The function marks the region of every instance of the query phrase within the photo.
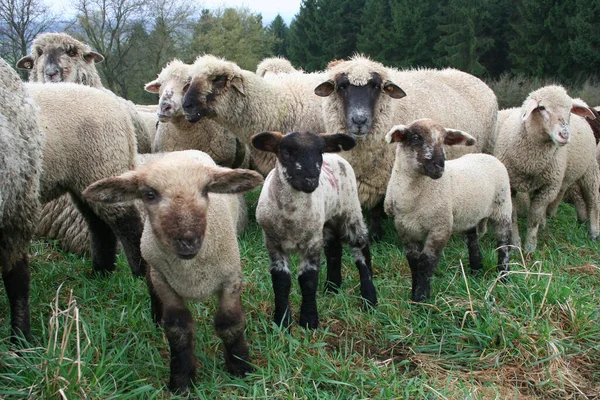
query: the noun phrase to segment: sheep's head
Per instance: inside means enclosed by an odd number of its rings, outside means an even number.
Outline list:
[[[31,71],[31,80],[39,82],[73,82],[91,86],[99,86],[100,82],[95,82],[93,77],[89,73],[91,67],[96,74],[94,63],[102,62],[105,58],[100,54],[91,50],[89,46],[64,33],[46,33],[37,36],[33,42],[31,54],[20,59],[17,63],[17,68]]]
[[[400,87],[390,80],[386,79],[384,67],[380,63],[375,63],[363,57],[356,57],[350,60],[338,63],[329,68],[329,73],[332,78],[322,83],[315,88],[315,94],[322,97],[334,96],[330,101],[339,103],[342,110],[345,128],[347,132],[358,137],[367,135],[372,128],[378,112],[378,106],[382,95],[395,99],[399,99],[407,95]]]
[[[464,145],[471,146],[475,144],[476,139],[463,131],[445,128],[438,123],[430,119],[421,119],[415,121],[408,125],[396,125],[388,132],[385,138],[388,143],[398,143],[397,153],[402,152],[407,159],[410,169],[420,174],[428,176],[433,179],[438,179],[443,175],[445,163],[445,154],[443,145]]]
[[[82,193],[87,200],[108,203],[113,203],[141,199],[147,212],[147,217],[154,235],[164,250],[174,254],[181,259],[191,259],[198,253],[203,243],[207,222],[207,212],[209,204],[209,193],[240,193],[251,189],[261,184],[263,180],[260,174],[249,170],[224,168],[203,163],[205,153],[193,151],[166,153],[161,157],[154,157],[134,171],[127,172],[119,176],[103,179],[91,185]]]
[[[182,105],[183,101],[183,97],[190,81],[189,72],[190,65],[184,63],[178,60],[173,60],[164,68],[156,79],[148,83],[144,87],[146,91],[159,94],[159,101],[157,115],[160,122],[167,122],[172,118],[183,114]]]
[[[349,135],[341,134],[317,134],[309,132],[294,132],[284,135],[279,132],[264,132],[252,136],[252,145],[259,150],[275,153],[277,157],[278,171],[289,184],[295,189],[306,193],[310,193],[317,189],[323,160],[322,153],[327,152],[338,152],[352,149],[356,144],[355,139]]]
[[[569,126],[571,113],[584,117],[595,119],[594,115],[588,106],[582,100],[569,97],[565,89],[560,86],[551,85],[539,89],[531,93],[522,105],[521,112],[523,123],[541,127],[542,129],[556,145],[561,146],[566,145],[570,140],[570,135]]]

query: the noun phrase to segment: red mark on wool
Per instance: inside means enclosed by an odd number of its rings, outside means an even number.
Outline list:
[[[336,180],[334,175],[333,170],[328,163],[324,162],[323,161],[322,167],[322,171],[330,184],[336,191],[339,195],[339,186],[337,180]]]

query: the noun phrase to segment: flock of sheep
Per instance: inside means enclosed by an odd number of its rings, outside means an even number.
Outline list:
[[[23,84],[9,65],[0,59],[0,246],[0,266],[10,304],[13,342],[21,335],[30,341],[28,245],[33,235],[60,239],[63,248],[81,254],[91,251],[93,270],[101,274],[113,271],[118,243],[122,246],[133,274],[146,277],[154,321],[163,327],[171,350],[170,390],[187,390],[195,374],[193,318],[184,301],[202,301],[214,293],[220,299],[214,327],[224,344],[227,370],[240,376],[251,370],[241,299],[243,280],[237,237],[247,222],[247,207],[242,193],[263,184],[256,211],[269,257],[274,296],[274,321],[286,327],[291,326],[289,254],[300,254],[298,279],[302,294],[299,324],[312,329],[319,324],[316,297],[322,249],[327,262],[326,290],[337,291],[341,284],[342,241],[348,244],[360,276],[360,290],[366,309],[377,305],[377,293],[373,283],[368,231],[361,210],[371,210],[371,237],[380,237],[383,211],[393,219],[412,273],[412,301],[422,301],[430,296],[430,280],[451,233],[464,232],[472,270],[483,268],[478,239],[490,223],[497,238],[499,274],[507,272],[511,245],[521,246],[517,222],[517,206],[529,208],[524,250],[535,251],[538,232],[566,194],[576,203],[578,219],[588,220],[590,238],[598,238],[600,177],[594,132],[589,123],[598,114],[579,99],[571,99],[561,86],[546,86],[531,93],[520,108],[498,111],[495,94],[481,79],[457,70],[397,70],[357,55],[348,60],[331,62],[325,71],[310,74],[293,68],[286,59],[265,59],[254,73],[212,55],[199,56],[191,66],[174,59],[144,89],[160,95],[158,107],[134,105],[103,88],[95,66],[104,57],[65,33],[45,33],[34,39],[31,54],[18,61],[17,67],[30,70],[30,82]]]

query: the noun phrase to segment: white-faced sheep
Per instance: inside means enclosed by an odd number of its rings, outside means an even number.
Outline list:
[[[536,249],[539,226],[545,221],[546,210],[552,201],[560,194],[568,163],[573,162],[572,168],[581,162],[589,166],[589,157],[574,158],[570,160],[568,155],[571,138],[569,125],[571,112],[580,116],[590,116],[591,112],[584,102],[572,99],[562,87],[551,85],[536,90],[529,95],[521,107],[501,111],[499,115],[494,155],[503,162],[509,173],[513,198],[513,228],[512,239],[514,245],[521,246],[517,222],[516,192],[529,193],[530,197],[527,231],[524,246],[525,252],[532,252]],[[592,201],[587,205],[590,212],[590,238],[597,239],[598,229],[597,210],[598,205]],[[585,121],[572,119],[578,130],[591,130]],[[589,187],[590,181],[589,177],[569,178],[569,180],[582,178],[583,187]]]
[[[0,269],[9,301],[13,342],[17,342],[19,335],[31,340],[29,302],[30,280],[28,257],[28,247],[34,231],[39,207],[38,193],[42,154],[42,135],[37,122],[38,108],[24,88],[18,76],[4,60],[0,58],[0,146],[2,150],[0,154]]]
[[[371,260],[366,226],[363,221],[357,193],[355,176],[350,165],[338,155],[328,153],[351,149],[357,143],[349,135],[319,135],[308,132],[294,132],[284,135],[278,132],[263,132],[252,137],[252,145],[259,149],[277,154],[277,164],[266,179],[256,208],[256,218],[263,230],[265,243],[271,261],[271,274],[275,299],[274,321],[288,328],[291,322],[289,295],[291,284],[288,254],[299,253],[301,258],[298,277],[302,295],[299,325],[315,329],[318,325],[318,313],[316,305],[316,295],[321,252],[324,247],[327,260],[327,289],[337,291],[341,283],[341,270],[342,240],[349,244],[359,273],[361,285],[360,294],[368,304],[375,305],[377,301],[372,278]]]
[[[183,101],[183,108],[188,121],[195,122],[207,117],[212,118],[237,136],[244,144],[249,144],[251,136],[257,132],[269,130],[287,132],[303,129],[319,132],[325,131],[321,113],[321,99],[314,95],[311,88],[323,80],[323,74],[290,73],[277,75],[265,80],[250,71],[242,70],[237,64],[209,55],[196,58],[190,73],[192,79]],[[274,167],[274,158],[270,154],[266,162],[260,158],[255,159],[256,169],[265,175]]]
[[[350,134],[359,139],[357,146],[352,152],[342,154],[354,168],[358,183],[359,198],[364,208],[373,209],[371,231],[375,237],[381,236],[382,229],[380,220],[383,199],[394,161],[393,147],[385,145],[383,138],[392,126],[399,123],[405,124],[420,118],[431,118],[443,125],[467,131],[477,139],[477,145],[470,148],[446,149],[449,160],[466,153],[478,151],[491,153],[493,134],[497,116],[497,100],[493,92],[484,82],[473,76],[455,69],[433,70],[428,69],[410,70],[398,70],[386,67],[363,56],[356,55],[347,61],[336,62],[328,67],[326,79],[316,87],[315,94],[324,97],[322,113],[328,132],[341,132]]]
[[[81,192],[90,184],[100,179],[122,173],[135,167],[136,139],[130,114],[116,97],[103,90],[71,83],[43,84],[30,82],[26,86],[40,109],[39,121],[45,140],[43,155],[43,172],[40,179],[40,199],[44,203],[68,193],[87,223],[91,238],[92,262],[94,271],[101,273],[114,270],[117,238],[122,242],[132,273],[143,276],[145,267],[140,255],[139,247],[142,228],[139,212],[133,203],[117,207],[103,208],[95,204],[90,204],[81,197]]]
[[[214,319],[216,332],[224,343],[226,366],[231,373],[242,375],[250,370],[249,355],[244,335],[245,321],[241,301],[243,285],[239,251],[235,233],[235,216],[237,197],[225,193],[240,193],[258,186],[264,180],[257,172],[246,170],[217,167],[207,154],[197,151],[167,153],[162,157],[152,157],[146,164],[120,176],[101,180],[88,187],[83,195],[89,200],[107,203],[130,201],[137,198],[143,200],[147,215],[141,246],[143,257],[148,261],[152,286],[150,292],[153,302],[153,318],[162,322],[171,352],[170,390],[187,390],[195,374],[196,360],[194,353],[194,328],[192,316],[185,304],[186,300],[203,301],[215,293],[219,298],[219,307]]]
[[[498,271],[508,271],[512,210],[509,177],[505,167],[495,157],[485,154],[471,154],[446,162],[443,146],[464,145],[471,146],[475,144],[475,138],[459,130],[446,129],[438,123],[429,119],[420,119],[407,126],[403,125],[394,126],[386,136],[387,143],[397,143],[395,162],[385,198],[385,212],[392,217],[401,240],[404,244],[406,256],[412,273],[412,301],[422,301],[430,296],[430,281],[443,249],[453,232],[465,233],[469,255],[470,268],[475,271],[482,269],[482,257],[478,243],[477,227],[481,222],[489,220],[495,223],[498,249]]]

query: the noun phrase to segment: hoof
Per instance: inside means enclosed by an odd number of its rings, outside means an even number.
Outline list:
[[[309,317],[301,317],[299,321],[299,325],[304,328],[309,329],[315,329],[319,326],[319,321],[317,316],[313,316]]]

